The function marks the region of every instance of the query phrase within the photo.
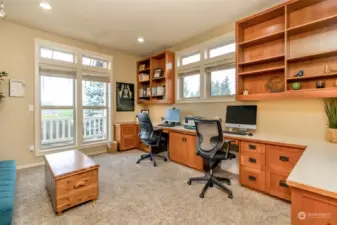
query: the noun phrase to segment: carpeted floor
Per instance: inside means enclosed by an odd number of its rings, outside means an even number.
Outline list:
[[[232,179],[231,189],[233,190],[234,198],[229,200],[226,194],[217,188],[209,189],[204,199],[198,197],[203,185],[195,183],[190,186],[186,184],[189,177],[199,176],[203,173],[169,162],[158,161],[158,165],[155,169],[150,162],[145,160],[139,164],[134,163],[142,152],[136,150],[115,154],[104,154],[92,157],[100,165],[99,178],[100,197],[95,203],[89,202],[64,212],[62,216],[56,216],[53,210],[44,185],[44,167],[39,167],[18,171],[16,205],[14,219],[14,225],[108,225],[167,225],[172,224],[189,225],[290,225],[290,205],[282,201],[242,187],[238,183],[237,179]]]

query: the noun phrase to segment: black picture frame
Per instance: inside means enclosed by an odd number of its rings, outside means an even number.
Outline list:
[[[121,112],[134,111],[135,109],[135,99],[134,84],[130,83],[126,83],[116,82],[116,110],[117,112]]]

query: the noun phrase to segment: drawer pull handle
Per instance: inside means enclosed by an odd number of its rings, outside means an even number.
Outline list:
[[[256,177],[252,176],[247,177],[250,179],[248,180],[255,181],[256,181]]]
[[[287,162],[289,161],[289,157],[285,156],[281,156],[279,157],[280,161]]]
[[[279,184],[280,186],[285,188],[289,188],[289,187],[286,183],[286,181],[282,180],[280,180]]]
[[[255,150],[256,148],[256,146],[251,144],[249,144],[249,149]]]
[[[86,181],[80,181],[78,182],[74,185],[75,190],[76,189],[82,187],[86,185]]]
[[[250,158],[248,159],[250,163],[256,163],[256,159],[254,158]]]

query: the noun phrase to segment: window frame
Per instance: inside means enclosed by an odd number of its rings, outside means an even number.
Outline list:
[[[181,85],[179,86],[180,90],[180,99],[188,100],[192,101],[190,100],[196,100],[200,98],[201,94],[201,82],[200,85],[200,91],[199,89],[200,94],[199,96],[189,97],[184,97],[184,78],[187,77],[192,76],[199,75],[199,79],[202,76],[200,72],[201,71],[195,71],[195,73],[191,72],[193,73],[185,74],[181,74],[179,77],[179,82]]]
[[[52,152],[56,152],[74,149],[74,148],[81,149],[105,145],[112,140],[113,135],[113,131],[110,126],[113,122],[112,113],[113,109],[112,105],[113,97],[109,97],[112,92],[112,84],[114,83],[112,66],[113,64],[113,56],[93,52],[49,41],[40,39],[35,39],[35,97],[35,110],[35,155],[37,156],[47,154]],[[40,73],[39,68],[41,64],[46,64],[58,67],[64,67],[76,70],[76,76],[73,83],[74,87],[73,90],[74,94],[73,96],[74,100],[73,104],[74,112],[73,110],[74,132],[74,145],[72,146],[59,147],[47,149],[42,149],[41,139],[42,117],[42,109],[47,107],[41,106],[40,96],[41,97],[40,88]],[[84,111],[84,107],[82,104],[82,89],[83,71],[87,71],[100,74],[105,74],[107,80],[106,87],[107,91],[106,100],[106,121],[106,139],[90,142],[84,142],[83,125]],[[74,63],[64,61],[40,57],[40,47],[68,53],[72,53],[74,56]],[[82,56],[109,61],[108,62],[108,69],[90,66],[86,66],[82,64]],[[61,108],[56,105],[57,110]]]
[[[236,69],[235,63],[236,59],[235,60],[236,51],[230,53],[217,56],[210,58],[209,56],[210,50],[219,47],[224,46],[235,43],[235,32],[230,32],[214,39],[193,46],[176,52],[176,69],[175,73],[176,95],[176,104],[190,103],[211,102],[235,102],[235,95],[231,96],[211,96],[211,90],[210,86],[211,84],[211,80],[210,75],[206,72],[206,68],[213,67],[231,65]],[[200,71],[200,97],[194,98],[183,98],[183,83],[181,80],[181,74],[194,70],[195,72],[196,70]],[[191,63],[186,65],[182,65],[182,58],[195,54],[200,51],[200,62]],[[237,81],[236,77],[235,79],[236,83]]]

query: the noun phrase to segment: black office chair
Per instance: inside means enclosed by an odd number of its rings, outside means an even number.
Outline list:
[[[167,158],[156,154],[153,147],[158,148],[162,148],[160,149],[166,148],[165,138],[162,137],[162,129],[154,129],[152,123],[148,114],[144,113],[138,113],[137,115],[139,123],[140,129],[139,137],[145,145],[149,146],[150,150],[150,153],[141,155],[141,157],[137,162],[138,165],[142,160],[149,158],[152,162],[153,160],[153,166],[157,166],[155,158],[159,158],[165,160],[163,161],[167,161]]]
[[[223,160],[232,159],[237,157],[229,152],[231,141],[225,141],[227,146],[224,145],[223,132],[222,133],[221,122],[218,120],[197,120],[195,121],[197,136],[197,154],[209,162],[209,167],[205,174],[205,176],[201,177],[190,178],[187,184],[191,185],[193,181],[205,181],[206,183],[202,191],[199,196],[200,198],[204,198],[205,193],[209,187],[213,187],[214,184],[223,190],[228,193],[228,198],[233,198],[233,194],[231,190],[222,184],[221,182],[225,182],[229,185],[231,184],[230,179],[226,178],[217,177],[213,175],[213,169]]]

